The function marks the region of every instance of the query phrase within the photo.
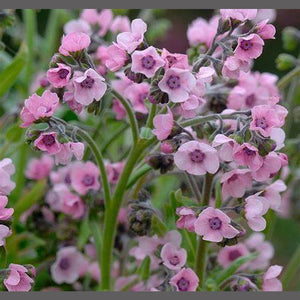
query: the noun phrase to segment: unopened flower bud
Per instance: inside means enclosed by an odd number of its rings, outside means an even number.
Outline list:
[[[276,59],[276,65],[277,69],[281,71],[285,71],[290,69],[293,68],[296,62],[296,58],[293,56],[289,54],[285,53],[280,53]]]
[[[132,72],[130,67],[129,67],[125,69],[124,72],[127,78],[136,83],[139,83],[144,82],[142,81],[146,79],[146,76],[145,75],[140,73],[136,73]]]
[[[282,34],[283,46],[285,50],[291,51],[295,50],[300,39],[300,31],[293,27],[287,27],[283,29]]]
[[[99,101],[94,100],[91,104],[88,105],[87,109],[88,113],[93,113],[95,115],[99,115],[101,111],[102,107],[102,103],[103,102]]]
[[[167,173],[167,172],[172,170],[174,167],[174,159],[173,155],[161,153],[157,153],[147,157],[146,160],[147,164],[156,170],[160,170],[160,173],[163,174]]]
[[[231,28],[229,19],[226,19],[220,18],[218,24],[217,32],[218,34],[222,34],[230,30],[230,28]]]
[[[260,156],[265,156],[275,149],[276,147],[276,142],[274,140],[267,138],[263,139],[261,139],[258,144],[258,149]]]
[[[241,277],[231,285],[231,289],[234,291],[258,291],[258,289],[256,285],[247,278],[245,277]]]

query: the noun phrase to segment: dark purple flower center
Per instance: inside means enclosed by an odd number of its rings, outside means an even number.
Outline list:
[[[55,137],[52,135],[44,135],[43,139],[42,140],[45,145],[50,147],[51,146],[54,144],[55,144]]]
[[[238,179],[238,175],[237,174],[233,174],[228,180],[229,183],[234,181]]]
[[[60,69],[58,72],[58,74],[61,79],[65,79],[69,73],[70,72],[66,69]]]
[[[94,176],[87,174],[83,177],[82,183],[86,186],[90,186],[94,184],[95,180]]]
[[[170,264],[175,266],[179,264],[180,260],[178,256],[176,255],[172,256],[169,260]]]
[[[151,69],[155,66],[156,62],[154,58],[150,55],[146,55],[148,56],[144,56],[141,60],[143,69],[144,68],[147,69]]]
[[[175,75],[170,75],[167,81],[167,85],[168,85],[170,89],[175,89],[180,88],[181,84],[180,86],[180,77]]]
[[[259,127],[263,129],[265,129],[269,126],[268,125],[265,119],[265,118],[261,117],[263,118],[260,118],[256,119],[255,123],[257,127]]]
[[[178,280],[177,284],[179,291],[187,291],[189,287],[189,281],[183,277],[179,280]]]
[[[209,225],[212,230],[218,230],[220,229],[222,225],[222,221],[217,217],[212,217],[214,218],[209,219]]]
[[[247,40],[243,40],[240,45],[242,49],[246,51],[252,48],[253,44],[252,42]]]
[[[66,184],[70,184],[71,183],[71,179],[70,174],[66,174],[65,179],[64,177],[64,181]]]
[[[174,56],[168,55],[166,58],[168,62],[169,66],[170,67],[171,67],[177,62],[177,58]]]
[[[66,270],[70,267],[70,263],[68,258],[66,257],[65,257],[61,259],[59,263],[59,265],[60,269],[65,270]]]
[[[250,94],[252,95],[247,96],[245,100],[246,105],[249,107],[253,107],[256,101],[255,95],[254,94]]]
[[[94,80],[94,79],[88,76],[87,77],[87,78],[81,82],[81,87],[84,88],[88,88],[88,89],[92,88],[95,81]]]
[[[254,156],[256,152],[255,151],[250,149],[246,147],[243,149],[245,153],[249,156]]]
[[[239,251],[235,249],[236,250],[233,250],[229,252],[229,256],[228,257],[230,261],[233,261],[242,256],[243,255],[239,252],[241,251]]]
[[[194,151],[190,153],[190,157],[193,162],[199,163],[203,161],[205,157],[205,155],[201,150],[198,149],[194,150]]]
[[[144,103],[144,100],[148,97],[148,93],[140,93],[138,96],[138,102],[140,103]]]

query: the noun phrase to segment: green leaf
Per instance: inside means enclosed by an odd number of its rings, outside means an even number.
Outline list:
[[[6,67],[0,74],[0,98],[5,94],[10,87],[14,84],[18,77],[18,76],[27,63],[28,55],[28,50],[26,45],[22,44],[17,55],[11,63],[11,64]]]
[[[155,215],[153,215],[152,220],[152,230],[160,237],[164,236],[165,235],[167,231],[167,227],[160,219],[160,218]]]
[[[22,197],[17,202],[14,208],[14,221],[13,219],[14,224],[17,224],[21,214],[30,208],[36,203],[44,196],[46,185],[46,180],[41,180],[37,182],[36,182],[30,190],[24,193]]]
[[[144,260],[142,262],[140,266],[137,271],[138,274],[143,281],[148,280],[150,276],[150,270],[151,260],[149,256],[146,256]]]
[[[142,127],[141,130],[140,137],[143,139],[150,140],[154,136],[152,132],[151,128],[147,127]]]
[[[15,143],[19,141],[23,136],[23,130],[24,129],[20,128],[19,124],[14,124],[7,130],[6,135],[6,139],[8,142]]]
[[[229,267],[219,273],[219,274],[215,280],[217,286],[220,286],[224,280],[225,280],[236,272],[241,266],[250,261],[256,258],[257,258],[258,254],[259,253],[255,252],[247,256],[240,257],[233,262]]]
[[[7,255],[5,247],[1,246],[3,247],[0,247],[0,269],[4,268],[6,267],[7,259]]]
[[[91,233],[89,225],[89,221],[88,218],[84,218],[84,219],[81,223],[78,237],[77,246],[80,249],[82,249],[87,243],[89,239]]]

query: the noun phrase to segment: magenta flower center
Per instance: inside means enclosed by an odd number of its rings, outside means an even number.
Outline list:
[[[253,44],[252,42],[247,40],[243,40],[240,45],[242,49],[246,51],[252,48]]]
[[[263,118],[260,118],[256,119],[255,123],[257,127],[259,127],[263,129],[265,129],[269,126],[268,125],[265,119],[265,118],[261,117]]]
[[[87,174],[83,177],[82,183],[86,186],[90,186],[94,184],[95,180],[94,176]]]
[[[87,77],[87,78],[81,82],[81,87],[84,88],[88,88],[88,89],[92,88],[95,81],[94,80],[94,79],[88,76]]]
[[[141,59],[142,65],[143,68],[147,69],[151,69],[155,66],[156,62],[152,56],[150,55],[148,55],[146,56]]]
[[[70,263],[68,258],[66,257],[65,257],[61,259],[59,263],[59,265],[60,269],[65,270],[66,270],[70,267]]]
[[[65,79],[69,73],[70,72],[66,69],[60,69],[58,72],[58,74],[60,78],[61,79]]]
[[[167,85],[168,85],[170,89],[175,89],[180,88],[181,84],[180,86],[180,77],[175,75],[170,75],[167,81]]]
[[[168,62],[169,66],[170,67],[171,67],[177,62],[177,58],[173,56],[169,55],[166,57],[166,58]]]
[[[212,230],[218,230],[220,229],[222,225],[222,221],[217,217],[212,217],[214,218],[209,219],[209,225]]]
[[[55,144],[55,137],[52,135],[44,135],[43,139],[42,140],[44,144],[45,145],[50,147],[51,146],[54,144]]]
[[[65,179],[64,177],[64,181],[66,184],[70,184],[71,183],[71,179],[70,174],[66,174]]]
[[[229,183],[234,181],[238,179],[238,175],[237,174],[233,174],[228,180]]]
[[[194,151],[190,153],[190,157],[193,162],[199,163],[203,161],[205,157],[205,155],[201,150],[198,149],[194,150]]]
[[[250,149],[246,147],[243,149],[246,154],[246,155],[250,156],[254,156],[256,152],[255,151]]]
[[[189,281],[183,277],[177,282],[177,284],[179,291],[187,291],[189,287]]]
[[[170,264],[175,266],[179,264],[180,260],[178,256],[176,255],[172,256],[169,260]]]
[[[252,94],[248,96],[247,96],[245,100],[246,105],[249,107],[253,107],[255,102],[256,101],[255,96],[256,95]]]
[[[240,252],[241,251],[239,251],[235,249],[235,250],[230,251],[229,254],[229,260],[232,261],[233,261],[242,256]]]
[[[148,93],[142,93],[138,95],[138,102],[140,103],[144,103],[144,100],[148,97]]]

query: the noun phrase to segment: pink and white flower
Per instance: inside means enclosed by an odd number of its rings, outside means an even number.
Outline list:
[[[88,48],[91,42],[90,36],[82,32],[72,32],[65,35],[63,36],[62,40],[61,45],[59,48],[59,52],[63,55],[68,56],[78,51]]]
[[[10,228],[5,225],[0,224],[0,247],[4,246],[5,244],[5,238],[6,238],[11,235],[12,232],[11,232]]]
[[[15,168],[13,163],[11,159],[9,158],[5,158],[0,161],[0,195],[8,195],[14,189],[16,185],[11,179],[11,175],[15,173]]]
[[[188,231],[193,232],[195,229],[194,224],[197,218],[196,217],[195,212],[191,209],[187,207],[180,207],[176,209],[176,214],[181,217],[177,220],[176,224],[177,228],[183,229],[187,229]]]
[[[280,193],[286,191],[287,187],[285,183],[280,179],[278,179],[270,185],[266,187],[263,193],[263,195],[267,200],[269,202],[270,208],[276,211],[280,211],[281,203],[281,197]]]
[[[8,198],[5,196],[0,195],[0,221],[4,221],[9,219],[12,215],[14,211],[14,209],[12,208],[6,208],[6,206],[8,202]]]
[[[221,266],[225,268],[232,264],[235,260],[239,258],[239,257],[246,256],[250,253],[246,246],[242,243],[238,243],[238,244],[231,246],[226,246],[219,251],[218,256],[218,262]],[[247,264],[243,264],[240,270],[245,269],[246,266],[247,268]]]
[[[215,148],[221,146],[218,151],[220,159],[224,161],[229,162],[233,160],[233,154],[235,147],[236,149],[237,144],[234,139],[228,137],[222,134],[217,134],[214,139],[212,143],[212,146]]]
[[[125,32],[129,32],[130,30],[130,21],[128,17],[126,16],[116,16],[112,23],[110,27],[110,31],[116,34],[117,33]]]
[[[183,248],[179,248],[169,242],[162,247],[161,254],[160,254],[164,265],[169,269],[172,270],[178,270],[182,268],[185,264],[187,259],[187,253],[185,249]]]
[[[263,49],[264,42],[262,38],[258,35],[256,34],[250,34],[250,35],[243,37],[239,37],[238,40],[238,45],[234,52],[236,57],[242,60],[249,61],[249,60],[258,58],[262,53]]]
[[[27,178],[35,180],[40,180],[47,177],[50,173],[53,167],[54,163],[53,158],[47,154],[43,154],[40,159],[36,158],[31,159],[28,164],[27,167],[25,174]]]
[[[153,122],[154,128],[152,131],[155,136],[156,134],[157,139],[161,141],[162,141],[168,138],[169,135],[171,134],[173,126],[173,121],[174,121],[172,112],[169,107],[167,107],[168,111],[167,114],[159,114],[154,117]]]
[[[164,47],[162,51],[161,57],[165,62],[164,68],[166,69],[173,68],[185,69],[187,70],[189,69],[188,56],[184,54],[175,53],[171,53],[167,50]]]
[[[50,154],[56,154],[60,152],[61,150],[61,145],[57,140],[57,133],[55,132],[46,132],[42,133],[41,133],[39,137],[34,141],[34,146],[38,148],[39,150],[48,152]]]
[[[189,268],[184,268],[180,271],[177,274],[171,278],[169,283],[176,288],[177,291],[185,292],[188,291],[196,291],[197,288],[199,283],[199,279],[193,270]]]
[[[278,265],[273,265],[272,267],[271,265],[263,276],[263,281],[262,290],[265,291],[282,291],[282,284],[278,278],[277,278],[280,274],[282,271],[283,267]]]
[[[84,144],[80,142],[68,142],[66,143],[61,144],[61,149],[55,156],[55,161],[56,165],[60,164],[67,165],[71,160],[74,154],[77,160],[82,160],[84,152]]]
[[[107,53],[107,59],[106,57],[105,64],[106,66],[110,71],[115,72],[122,68],[127,60],[127,56],[126,52],[122,49],[115,43],[114,43],[106,49]]]
[[[71,73],[71,68],[68,66],[62,63],[57,63],[57,67],[55,68],[50,68],[47,72],[47,77],[49,81],[54,87],[59,88],[65,87],[69,82],[70,81]]]
[[[220,12],[223,19],[227,19],[229,18],[241,21],[243,22],[247,20],[252,20],[256,17],[258,9],[220,9]]]

